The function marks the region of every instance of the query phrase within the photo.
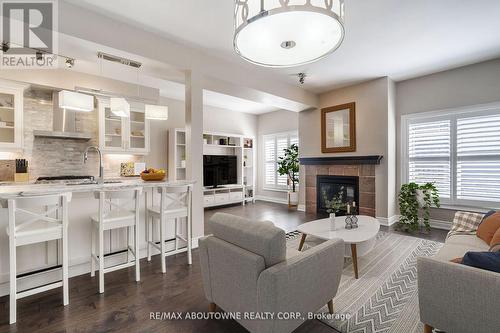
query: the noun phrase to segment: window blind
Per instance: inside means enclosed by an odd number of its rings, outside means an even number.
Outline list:
[[[274,186],[276,183],[276,151],[275,136],[266,136],[264,141],[265,145],[265,185],[270,186],[268,185]]]
[[[265,135],[263,140],[264,144],[265,165],[264,166],[264,185],[268,188],[285,189],[289,183],[286,175],[280,176],[277,171],[279,158],[284,156],[284,150],[292,144],[298,144],[298,137],[297,133],[282,133],[280,134]]]
[[[500,114],[492,115],[458,118],[457,124],[457,199],[500,202]]]
[[[448,120],[433,121],[410,124],[408,128],[408,171],[409,181],[421,184],[429,182],[433,182],[439,191],[441,197],[445,198],[449,198],[451,194],[451,179],[450,174],[451,166],[451,122]]]

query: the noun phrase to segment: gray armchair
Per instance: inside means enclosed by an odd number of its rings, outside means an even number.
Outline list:
[[[206,297],[210,303],[210,311],[215,311],[215,304],[225,311],[241,314],[241,318],[236,320],[251,332],[289,332],[302,324],[309,312],[315,312],[328,303],[330,312],[333,312],[332,298],[336,295],[342,273],[344,253],[344,243],[341,239],[328,241],[304,252],[300,252],[286,248],[285,232],[281,229],[277,228],[270,222],[257,222],[226,214],[216,213],[208,223],[213,234],[199,240],[199,250],[204,289]],[[254,319],[245,317],[245,313],[272,313],[274,318]],[[299,318],[282,318],[278,315],[285,313],[300,313]]]

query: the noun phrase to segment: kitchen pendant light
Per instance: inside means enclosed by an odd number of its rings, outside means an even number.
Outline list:
[[[130,115],[130,105],[125,98],[117,98],[114,97],[110,98],[110,109],[112,114],[119,117],[129,117]]]
[[[291,67],[310,63],[318,60],[335,51],[340,45],[344,37],[344,0],[235,0],[235,30],[233,42],[235,50],[242,58],[255,64],[270,67]]]
[[[168,107],[159,105],[146,104],[145,107],[145,117],[146,119],[155,120],[168,120]]]
[[[79,111],[84,112],[90,112],[94,110],[94,96],[89,95],[67,90],[63,90],[58,93],[58,104],[59,108],[67,110]]]

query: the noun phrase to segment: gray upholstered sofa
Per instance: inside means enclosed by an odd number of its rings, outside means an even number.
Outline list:
[[[489,245],[475,235],[453,235],[448,237],[444,245],[434,257],[419,257],[417,265],[420,318],[425,325],[425,332],[431,332],[432,328],[437,328],[449,333],[485,333],[498,332],[500,328],[500,316],[498,312],[500,308],[500,274],[450,262],[451,259],[462,257],[469,251],[489,251]]]
[[[269,222],[257,222],[226,214],[216,213],[208,223],[212,234],[199,240],[199,249],[204,290],[206,297],[210,303],[210,310],[215,311],[215,304],[225,311],[242,315],[237,321],[251,332],[291,332],[303,322],[309,312],[313,313],[328,303],[330,312],[333,312],[332,298],[336,295],[342,272],[344,252],[344,243],[341,239],[328,241],[304,252],[300,252],[291,249],[287,250],[285,232]],[[257,314],[273,314],[274,318],[252,319],[244,317]],[[302,313],[299,318],[285,317],[290,313]]]

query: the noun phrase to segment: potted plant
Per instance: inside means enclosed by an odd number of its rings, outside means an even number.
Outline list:
[[[326,191],[323,191],[322,196],[323,194],[323,199],[326,210],[329,214],[330,222],[330,230],[333,231],[335,230],[335,220],[336,214],[340,211],[341,207],[342,209],[345,205],[343,198],[344,188],[342,185],[339,192],[330,199],[329,200]]]
[[[298,171],[299,173],[298,145],[293,144],[288,148],[284,149],[284,157],[279,157],[278,164],[278,170],[279,175],[286,175],[288,180],[288,184],[290,188],[288,194],[289,201],[289,205],[294,206],[298,206],[298,192],[296,192],[296,186],[299,182]]]
[[[422,221],[427,232],[430,231],[430,208],[433,206],[440,208],[440,203],[439,194],[437,189],[433,183],[428,183],[420,185],[413,182],[407,184],[403,184],[398,197],[400,213],[400,219],[396,226],[399,230],[413,232],[419,230]]]

